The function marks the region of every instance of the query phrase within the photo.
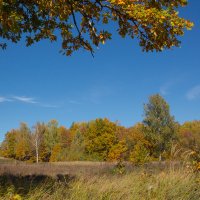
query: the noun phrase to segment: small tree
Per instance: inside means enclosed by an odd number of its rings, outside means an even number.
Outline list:
[[[181,147],[182,147],[186,150],[190,150],[193,152],[191,156],[191,159],[195,162],[199,162],[200,164],[200,120],[196,120],[194,121],[186,122],[182,125],[180,126],[179,133],[179,139]]]
[[[46,156],[47,160],[49,160],[53,150],[54,146],[58,144],[60,142],[60,138],[59,131],[58,122],[56,120],[53,120],[49,121],[46,127],[44,135],[44,140],[45,150],[47,155]]]
[[[13,129],[13,130],[10,131],[6,133],[5,138],[1,145],[1,152],[2,156],[9,158],[16,158],[16,152],[15,150],[17,141],[16,139],[17,131]]]
[[[40,162],[39,161],[40,156],[40,152],[42,144],[44,141],[44,135],[46,128],[44,123],[38,123],[34,126],[34,130],[31,136],[31,142],[33,149],[33,150],[35,154],[36,159],[36,163]]]
[[[139,141],[134,147],[135,148],[131,151],[130,156],[130,161],[134,163],[135,164],[142,164],[148,161],[149,161],[150,157],[149,159],[149,152],[147,148],[146,148],[144,144]]]
[[[161,161],[161,156],[164,152],[168,152],[171,146],[173,140],[175,140],[176,136],[176,122],[174,121],[174,117],[170,115],[170,110],[169,106],[162,96],[158,94],[149,97],[149,101],[148,103],[144,105],[144,112],[145,117],[143,121],[144,127],[144,133],[146,138],[151,144],[152,145],[151,154],[156,157],[159,157]]]
[[[27,124],[25,123],[21,123],[19,129],[17,129],[16,139],[16,143],[15,148],[16,158],[19,160],[26,161],[24,160],[29,160],[31,156],[30,142],[31,132]]]

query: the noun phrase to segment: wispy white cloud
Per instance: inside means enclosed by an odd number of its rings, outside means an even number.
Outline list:
[[[190,100],[200,99],[200,85],[197,85],[195,86],[188,91],[186,95],[186,97],[189,101]]]
[[[12,101],[12,100],[5,97],[0,96],[0,103]]]
[[[0,103],[2,103],[6,101],[6,98],[4,97],[0,97]]]
[[[33,98],[35,97],[19,96],[12,96],[10,97],[0,96],[0,103],[7,102],[18,102],[27,104],[31,104],[42,107],[49,108],[56,108],[60,107],[60,106],[52,104],[40,102],[35,100],[37,99]]]
[[[8,101],[8,99],[4,97],[0,97],[0,103],[2,103]]]
[[[19,96],[13,96],[12,98],[15,100],[26,103],[32,104],[36,104],[39,102],[35,101],[35,99],[31,97]]]

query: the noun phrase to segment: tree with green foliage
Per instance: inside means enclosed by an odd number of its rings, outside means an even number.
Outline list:
[[[57,145],[60,141],[60,136],[59,132],[58,123],[56,120],[51,120],[51,122],[50,120],[46,126],[45,132],[44,134],[44,138],[45,150],[46,158],[47,160],[51,159],[51,156],[55,145]]]
[[[150,143],[152,147],[151,152],[152,155],[161,159],[161,155],[165,152],[169,152],[172,143],[176,138],[176,122],[174,121],[174,117],[170,115],[170,110],[169,106],[162,96],[158,94],[149,97],[149,101],[148,103],[144,105],[144,114],[145,116],[143,121],[144,127],[144,133],[146,138]]]
[[[86,160],[87,158],[85,150],[85,140],[83,132],[79,130],[77,130],[77,132],[75,134],[71,143],[70,149],[69,150],[68,155],[67,157],[71,160]]]
[[[73,122],[69,130],[68,141],[69,141],[68,146],[69,147],[65,148],[66,154],[65,152],[67,160],[86,160],[85,143],[85,137],[84,137],[87,127],[87,123],[84,122],[78,123]]]
[[[16,43],[26,37],[26,45],[28,46],[43,39],[48,39],[51,41],[56,41],[60,35],[62,43],[61,53],[68,55],[81,48],[89,51],[93,54],[95,48],[104,43],[111,38],[111,33],[106,30],[106,25],[116,21],[118,25],[117,31],[119,35],[123,37],[128,36],[132,38],[138,38],[139,44],[144,51],[159,51],[180,45],[179,37],[184,34],[185,29],[191,29],[193,23],[179,16],[177,9],[187,5],[187,0],[30,0],[0,0],[0,37],[2,41],[0,47],[6,48],[6,42],[9,41]]]

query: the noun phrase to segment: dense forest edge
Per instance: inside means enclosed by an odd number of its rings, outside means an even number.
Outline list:
[[[188,121],[181,125],[175,119],[170,113],[170,107],[163,97],[158,94],[156,94],[149,97],[149,101],[144,106],[144,118],[142,122],[136,124],[132,127],[126,128],[122,126],[117,122],[113,122],[106,118],[102,119],[100,118],[87,122],[73,123],[70,128],[60,126],[56,120],[51,120],[47,124],[39,122],[30,129],[26,123],[21,123],[19,128],[10,130],[6,133],[5,138],[0,147],[0,156],[28,162],[32,163],[45,162],[72,161],[114,161],[119,162],[128,161],[137,164],[142,164],[155,161],[182,161],[186,160],[192,164],[197,170],[200,169],[200,121]]]

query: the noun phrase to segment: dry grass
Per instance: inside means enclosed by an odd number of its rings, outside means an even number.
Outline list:
[[[108,172],[113,169],[113,167],[117,164],[115,163],[97,162],[91,163],[93,162],[75,162],[55,163],[47,163],[31,164],[20,162],[22,163],[2,163],[0,166],[0,175],[4,174],[19,175],[25,176],[26,175],[43,175],[54,176],[58,174],[79,175],[83,174],[86,175],[102,174],[103,173]]]
[[[4,164],[15,163],[19,161],[17,161],[12,159],[1,157],[0,158],[0,164]]]
[[[8,199],[45,200],[113,200],[184,200],[195,200],[200,199],[200,178],[199,174],[194,174],[174,163],[170,165],[166,163],[152,163],[145,166],[134,167],[129,163],[125,163],[126,173],[122,174],[116,173],[115,163],[87,162],[67,162],[63,163],[30,164],[21,163],[15,164],[0,164],[0,180],[1,184],[0,191],[0,199],[4,200]],[[7,175],[4,174],[6,171]]]
[[[82,175],[91,176],[97,175],[108,174],[112,173],[115,168],[117,164],[116,162],[101,162],[79,161],[65,162],[45,163],[33,164],[22,162],[10,160],[9,162],[4,162],[0,164],[0,175],[7,173],[7,174],[16,175],[23,175],[21,176],[30,175],[43,175],[54,176],[58,174],[70,175],[77,176]],[[123,163],[125,171],[129,173],[133,171],[135,171],[143,169],[150,172],[151,173],[155,173],[158,171],[168,170],[172,168],[175,169],[180,168],[180,163],[178,162],[172,162],[174,163],[166,162],[157,163],[159,162],[151,163],[149,163],[145,165],[141,166],[134,166],[130,163],[129,162],[125,162]]]
[[[113,176],[108,178],[107,176],[99,177],[95,177],[91,179],[82,179],[75,182],[71,185],[71,189],[70,193],[63,198],[60,197],[60,199],[80,199],[84,200],[91,199],[109,199],[120,200],[124,199],[128,200],[147,199],[151,200],[155,199],[166,200],[164,199],[174,200],[179,199],[186,200],[193,199],[195,200],[200,199],[200,192],[199,185],[196,181],[196,176],[186,174],[182,172],[170,173],[161,173],[152,175],[143,173],[144,172],[138,173],[133,172],[127,175],[121,176]]]

